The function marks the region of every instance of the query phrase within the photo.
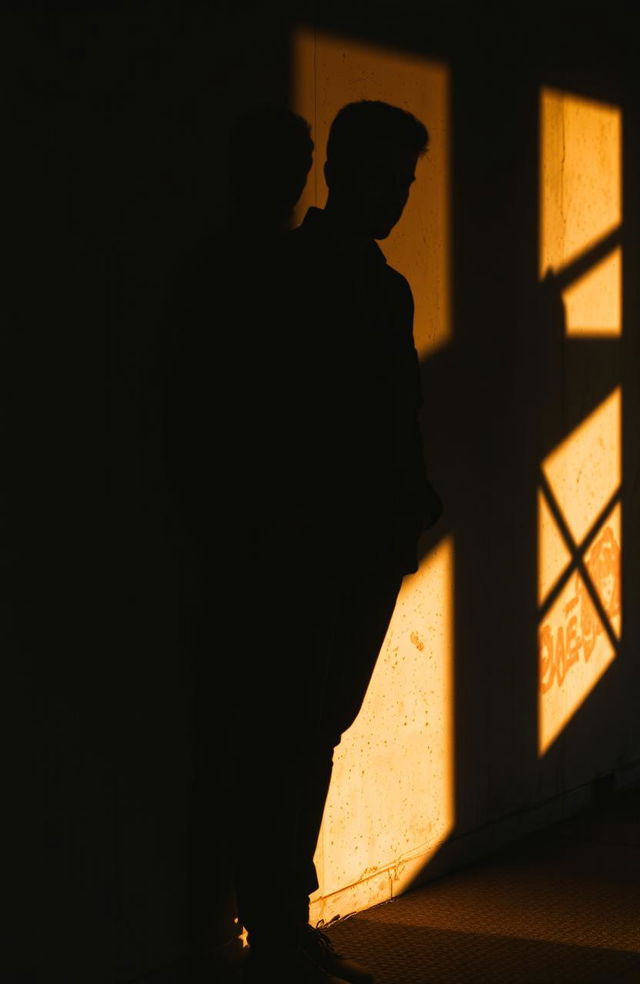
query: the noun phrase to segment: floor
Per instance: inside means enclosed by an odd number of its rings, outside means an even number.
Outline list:
[[[326,929],[337,950],[358,960],[373,972],[376,984],[640,984],[640,786],[622,792],[568,820],[533,835],[468,868],[409,891],[396,899],[334,923]],[[235,956],[230,966],[225,956],[225,972],[196,974],[196,984],[238,983],[240,968]],[[175,969],[143,979],[144,984],[183,984],[184,977]]]
[[[640,984],[640,788],[619,793],[615,799],[531,837],[481,863],[407,893],[397,899],[333,924],[328,932],[337,949],[369,966],[379,984],[559,984]]]

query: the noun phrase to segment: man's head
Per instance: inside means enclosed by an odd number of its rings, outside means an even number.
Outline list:
[[[263,104],[252,107],[237,119],[230,135],[229,148],[230,181],[237,208],[270,217],[275,221],[286,221],[290,216],[304,188],[312,163],[314,146],[307,121],[285,107]]]
[[[415,178],[415,169],[418,159],[427,151],[429,136],[426,127],[410,113],[383,102],[366,100],[348,104],[339,111],[332,124],[328,140],[325,176],[329,190],[329,207],[347,217],[352,228],[359,233],[378,239],[386,238],[401,216],[408,199],[410,186]]]

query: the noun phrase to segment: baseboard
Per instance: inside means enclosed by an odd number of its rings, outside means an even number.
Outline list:
[[[534,833],[552,826],[588,808],[593,803],[593,786],[589,783],[535,806],[515,812],[487,823],[476,829],[459,834],[454,833],[436,850],[401,859],[379,869],[369,877],[329,895],[318,897],[311,902],[311,923],[345,917],[391,900],[409,890],[474,864]],[[626,769],[624,779],[627,785],[632,785],[635,773],[640,780],[640,762],[635,771]]]

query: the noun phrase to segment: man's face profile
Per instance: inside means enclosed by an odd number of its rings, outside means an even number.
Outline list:
[[[400,219],[408,199],[411,185],[415,179],[415,171],[419,155],[412,150],[398,144],[388,143],[381,143],[371,147],[355,168],[353,186],[354,204],[363,225],[362,231],[376,239],[385,239]]]

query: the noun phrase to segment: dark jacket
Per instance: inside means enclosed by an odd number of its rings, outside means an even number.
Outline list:
[[[413,340],[413,298],[406,279],[388,265],[376,242],[346,236],[321,209],[311,208],[301,226],[288,235],[282,265],[289,287],[279,330],[283,335],[281,361],[289,351],[289,390],[292,402],[291,431],[287,436],[290,466],[283,468],[299,502],[304,504],[319,550],[347,563],[397,563],[405,573],[416,570],[416,548],[420,530],[436,521],[441,505],[427,478],[419,422],[421,402],[419,363]]]

